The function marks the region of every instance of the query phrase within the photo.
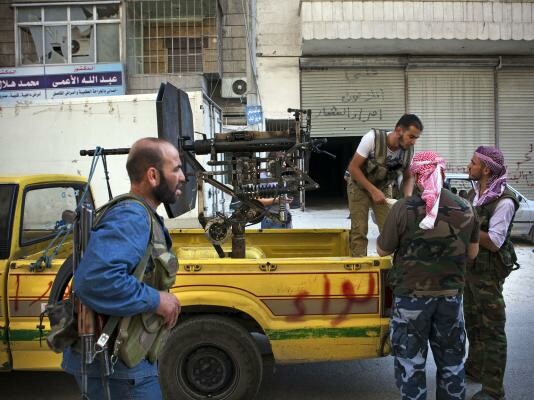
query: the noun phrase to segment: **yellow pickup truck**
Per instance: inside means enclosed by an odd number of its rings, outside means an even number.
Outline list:
[[[247,256],[241,259],[220,259],[201,229],[174,229],[171,234],[180,265],[173,293],[180,298],[183,306],[180,318],[164,348],[160,360],[162,386],[166,398],[252,400],[260,386],[262,374],[262,359],[257,342],[259,335],[269,344],[275,361],[281,363],[346,360],[379,357],[388,354],[387,340],[391,295],[385,284],[385,276],[390,265],[390,258],[353,258],[349,256],[347,229],[246,230]],[[50,244],[65,223],[62,219],[64,210],[74,210],[86,181],[81,177],[60,175],[36,175],[32,176],[0,178],[0,338],[0,370],[56,370],[60,368],[60,356],[49,350],[44,339],[49,330],[47,319],[41,322],[39,316],[48,303],[61,299],[70,280],[69,261],[71,247],[68,238],[54,257],[49,257],[58,247]]]

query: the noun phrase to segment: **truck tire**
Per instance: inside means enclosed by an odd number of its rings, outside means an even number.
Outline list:
[[[48,304],[55,304],[63,300],[65,292],[72,278],[73,271],[72,260],[72,254],[64,262],[59,269],[57,273],[51,288],[49,297]]]
[[[160,354],[159,370],[163,394],[166,399],[200,400],[204,399],[217,400],[252,400],[257,393],[261,382],[263,369],[262,359],[258,348],[252,336],[239,324],[228,318],[215,315],[200,315],[178,323],[171,333],[165,345]]]

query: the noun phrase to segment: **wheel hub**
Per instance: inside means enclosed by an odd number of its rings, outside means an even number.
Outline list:
[[[232,380],[234,373],[233,363],[229,356],[224,352],[214,347],[203,347],[195,350],[188,356],[184,367],[187,380],[194,389],[205,394],[211,394],[225,390]]]

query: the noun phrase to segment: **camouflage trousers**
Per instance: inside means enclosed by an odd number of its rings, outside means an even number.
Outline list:
[[[463,362],[466,338],[464,326],[462,295],[445,297],[415,296],[395,296],[393,312],[390,325],[392,352],[394,363],[396,383],[400,391],[402,400],[423,400],[427,399],[426,375],[425,368],[429,342],[437,366],[436,379],[436,400],[465,400],[465,375]]]
[[[507,357],[507,340],[505,330],[505,304],[503,296],[503,281],[496,277],[491,271],[477,272],[468,269],[466,276],[465,301],[464,308],[469,347],[468,357],[466,363],[466,371],[482,384],[482,390],[496,399],[504,399],[504,390],[503,383]]]
[[[391,206],[387,204],[375,204],[367,191],[357,186],[351,178],[347,185],[347,193],[350,216],[351,220],[350,243],[351,255],[354,257],[363,257],[367,255],[368,236],[368,227],[369,209],[372,208],[376,218],[376,222],[380,232],[381,232]]]

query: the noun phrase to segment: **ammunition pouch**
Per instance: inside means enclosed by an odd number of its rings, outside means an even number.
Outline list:
[[[163,346],[169,334],[169,330],[164,327],[164,319],[154,313],[143,313],[130,317],[124,318],[120,321],[118,333],[115,344],[114,353],[117,356],[130,368],[136,365],[144,359],[146,359],[152,363],[156,361],[160,350]],[[144,274],[143,281],[151,286],[160,290],[169,290],[175,282],[178,265],[176,257],[170,252],[165,247],[165,251],[156,256],[152,256],[153,268],[150,272]],[[154,241],[154,252],[157,253],[162,250],[162,244]],[[138,276],[138,271],[134,274]],[[149,251],[152,246],[149,246]]]
[[[123,318],[120,323],[118,335],[116,341],[116,348],[119,358],[130,368],[136,365],[144,359],[154,363],[168,335],[168,329],[163,327],[163,318],[153,313],[144,313],[128,318]]]
[[[50,322],[51,332],[46,336],[46,341],[50,349],[56,353],[62,353],[65,348],[71,346],[81,352],[77,325],[77,315],[74,313],[73,308],[72,300],[70,298],[55,304],[51,304],[47,306],[45,312],[48,316]]]
[[[511,272],[519,268],[517,261],[517,257],[510,241],[505,241],[500,251],[493,253],[487,250],[481,250],[477,256],[474,266],[474,271],[481,273],[490,273],[500,280],[503,280],[509,276]],[[504,248],[511,245],[512,249]]]

